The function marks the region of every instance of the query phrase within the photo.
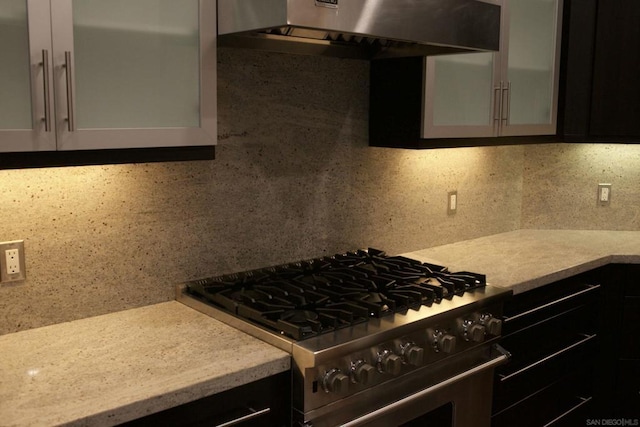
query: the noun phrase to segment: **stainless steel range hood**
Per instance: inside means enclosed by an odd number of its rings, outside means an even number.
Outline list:
[[[393,57],[434,55],[438,54],[498,50],[500,30],[500,6],[487,0],[218,0],[218,43],[222,46],[247,47],[283,52],[369,59]]]

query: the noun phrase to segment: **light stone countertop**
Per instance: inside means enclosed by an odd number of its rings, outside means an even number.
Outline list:
[[[640,231],[550,230],[518,230],[402,254],[405,256],[449,267],[451,271],[468,271],[485,274],[490,285],[498,287],[511,288],[515,294],[523,292],[611,263],[627,263],[640,264]]]
[[[100,426],[116,424],[195,400],[290,369],[289,354],[238,331],[216,320],[174,301],[0,336],[0,426],[35,426],[66,425]],[[510,288],[519,293],[610,263],[640,263],[640,232],[624,231],[519,230],[406,253],[402,255],[450,267],[452,271],[466,270],[486,274],[488,282],[493,286]]]
[[[70,425],[97,426],[113,425],[204,397],[290,369],[290,355],[289,354],[174,301],[0,336],[0,426],[37,426]]]

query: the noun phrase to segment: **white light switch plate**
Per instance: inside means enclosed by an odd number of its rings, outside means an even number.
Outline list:
[[[457,212],[458,200],[458,196],[457,191],[452,191],[448,193],[448,202],[447,213],[450,215],[454,214]]]

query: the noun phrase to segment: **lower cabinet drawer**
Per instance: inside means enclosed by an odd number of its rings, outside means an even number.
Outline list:
[[[589,413],[592,397],[588,376],[578,373],[565,377],[561,380],[551,384],[544,388],[539,390],[501,411],[496,412],[492,417],[492,427],[570,427],[584,425]]]
[[[596,383],[594,373],[600,365],[599,350],[600,343],[599,300],[602,290],[599,279],[600,273],[596,271],[566,279],[516,296],[506,305],[501,345],[512,354],[511,361],[495,370],[492,416],[492,426],[497,427],[508,426],[528,427],[583,426],[592,412],[595,401]]]
[[[232,425],[237,427],[264,426],[282,427],[291,425],[291,376],[289,372],[279,374],[192,402],[154,414],[123,424],[123,426],[177,426],[200,427],[228,426]]]
[[[531,395],[568,375],[584,371],[587,376],[596,362],[594,356],[598,350],[596,329],[592,322],[591,305],[582,305],[541,320],[524,328],[512,332],[503,337],[501,345],[513,354],[509,363],[496,369],[494,384],[493,413],[497,413]]]
[[[563,347],[533,360],[527,359],[508,364],[497,371],[494,382],[493,412],[497,413],[523,400],[563,378],[569,376],[580,379],[585,378],[582,382],[588,385],[592,383],[594,363],[591,357],[597,349],[595,334],[587,336],[576,336],[575,340],[562,343]],[[580,392],[590,394],[590,390],[586,389]]]

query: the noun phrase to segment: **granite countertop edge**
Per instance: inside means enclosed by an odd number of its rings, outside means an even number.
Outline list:
[[[539,230],[523,229],[468,240],[406,253],[401,255],[449,267],[453,271],[470,271],[485,274],[489,285],[497,287],[511,289],[515,295],[612,263],[627,264],[640,264],[640,231],[566,230]]]
[[[172,301],[38,328],[0,336],[0,426],[108,426],[115,425],[203,398],[289,370],[292,365],[289,354],[176,301]]]

